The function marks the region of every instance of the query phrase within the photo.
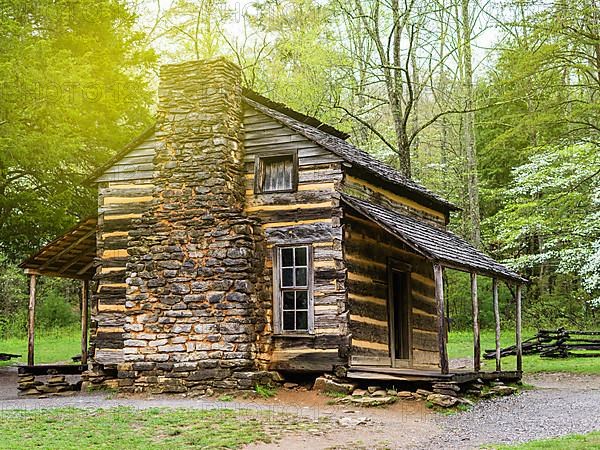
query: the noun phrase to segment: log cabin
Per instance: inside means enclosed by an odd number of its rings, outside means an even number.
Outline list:
[[[516,286],[517,344],[520,349],[520,286],[527,281],[446,229],[454,205],[351,144],[347,134],[242,87],[240,69],[225,58],[162,66],[157,121],[91,177],[98,189],[98,215],[83,221],[21,264],[32,278],[31,312],[35,306],[35,276],[62,276],[83,280],[82,311],[90,304],[89,343],[87,314],[82,314],[82,366],[87,380],[115,385],[123,392],[180,392],[217,388],[247,388],[266,374],[333,372],[357,379],[417,380],[480,376],[477,276],[492,276],[499,348],[498,281]],[[449,368],[443,276],[445,268],[470,272],[473,290],[474,368],[466,373]],[[32,314],[28,365],[34,367]],[[498,352],[494,377],[502,374]],[[520,354],[516,376],[522,371]]]

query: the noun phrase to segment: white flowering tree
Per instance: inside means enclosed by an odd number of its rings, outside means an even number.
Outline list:
[[[536,149],[534,156],[529,158],[529,162],[513,170],[513,182],[504,192],[506,206],[488,220],[486,241],[494,244],[497,253],[504,256],[507,263],[529,275],[534,282],[533,289],[537,289],[538,298],[554,298],[553,307],[559,308],[558,314],[568,319],[575,316],[574,310],[579,306],[579,312],[592,312],[600,307],[600,150],[596,145],[587,143],[559,146],[548,146]],[[549,304],[543,305],[539,306],[548,310]]]

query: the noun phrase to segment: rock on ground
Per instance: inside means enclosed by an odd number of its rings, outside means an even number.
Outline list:
[[[434,405],[446,408],[447,407],[451,407],[457,404],[460,401],[455,397],[447,395],[434,393],[435,394],[431,394],[427,397],[427,401]]]
[[[334,380],[329,378],[323,377],[318,377],[315,381],[313,386],[313,390],[336,393],[349,394],[356,388],[356,384],[340,382]]]

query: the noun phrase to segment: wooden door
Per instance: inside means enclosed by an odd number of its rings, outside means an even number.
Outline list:
[[[410,285],[410,271],[400,268],[391,266],[389,273],[389,322],[390,338],[389,336],[391,361],[393,367],[405,367],[410,366],[412,353],[411,348],[411,316]]]

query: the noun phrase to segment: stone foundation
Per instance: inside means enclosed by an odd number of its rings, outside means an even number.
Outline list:
[[[95,364],[89,367],[81,376],[82,382],[82,391],[107,390],[117,389],[118,387],[117,370],[109,370],[99,365]]]
[[[124,362],[118,365],[119,389],[125,392],[158,392],[173,393],[210,388],[228,389],[252,387],[264,374],[256,373],[256,336],[264,327],[265,316],[257,299],[264,262],[264,239],[259,223],[244,214],[243,147],[240,137],[242,130],[242,101],[240,69],[225,59],[164,66],[161,71],[157,133],[160,141],[154,163],[153,207],[140,219],[135,220],[127,242],[129,254],[126,303],[127,323],[125,327]]]
[[[62,375],[35,376],[30,374],[18,374],[18,387],[19,395],[36,396],[73,395],[75,391],[79,391],[81,388],[81,381],[78,381],[71,383]],[[80,378],[71,376],[70,378]]]

